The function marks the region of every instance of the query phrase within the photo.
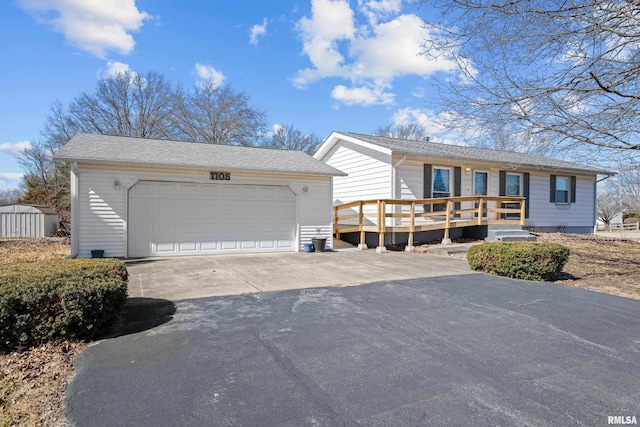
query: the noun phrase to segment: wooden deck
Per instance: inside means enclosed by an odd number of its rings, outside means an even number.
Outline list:
[[[503,224],[524,225],[525,215],[525,199],[520,197],[488,196],[466,196],[460,197],[422,199],[384,199],[356,201],[334,206],[333,228],[337,239],[341,233],[360,232],[360,244],[365,245],[365,232],[375,232],[379,234],[379,246],[384,247],[385,233],[402,232],[408,233],[408,246],[412,248],[414,233],[423,231],[444,230],[444,240],[449,241],[449,229],[483,225]]]

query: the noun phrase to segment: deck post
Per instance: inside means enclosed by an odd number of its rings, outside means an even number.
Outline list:
[[[365,237],[365,232],[363,228],[364,204],[362,200],[360,200],[359,203],[359,215],[358,219],[359,223],[360,241],[358,248],[360,250],[364,250],[368,249],[366,244]]]
[[[384,242],[384,238],[386,222],[386,205],[384,200],[377,200],[378,212],[378,229],[379,239],[378,246],[376,249],[376,253],[381,253],[386,252],[386,248]]]
[[[526,202],[524,198],[522,201],[521,199],[520,210],[520,225],[525,225],[525,204]]]
[[[414,250],[414,243],[415,221],[415,201],[411,201],[410,210],[410,223],[407,246],[405,247],[405,251],[410,252]]]
[[[478,218],[478,225],[482,225],[483,215],[483,207],[484,201],[483,203],[483,198],[480,198],[479,200],[478,213],[477,212]]]
[[[334,224],[334,231],[337,240],[340,240],[340,231],[338,221],[339,215],[338,217],[339,206],[334,206],[333,209],[334,216],[333,220]]]
[[[451,222],[451,217],[452,213],[451,210],[452,204],[450,200],[447,200],[446,205],[446,220],[445,227],[444,236],[441,243],[447,245],[452,243],[450,237],[449,228],[450,230]]]

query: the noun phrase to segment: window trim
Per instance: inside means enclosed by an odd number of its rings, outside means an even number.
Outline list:
[[[567,205],[571,204],[571,177],[563,175],[556,175],[555,177],[556,183],[555,188],[554,203],[558,205]],[[566,190],[558,190],[558,179],[562,179],[566,180]],[[558,201],[558,191],[566,192],[566,197],[565,201]]]

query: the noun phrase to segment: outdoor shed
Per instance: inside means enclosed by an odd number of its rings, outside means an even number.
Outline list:
[[[54,236],[56,234],[58,223],[58,217],[56,211],[50,208],[46,207],[22,204],[8,204],[6,205],[0,205],[0,237],[21,237],[38,238]]]
[[[93,250],[103,250],[105,257],[136,257],[296,251],[317,235],[327,238],[327,247],[332,248],[332,178],[344,174],[302,152],[222,145],[102,135],[77,134],[55,156],[56,160],[71,162],[71,256],[90,257]]]

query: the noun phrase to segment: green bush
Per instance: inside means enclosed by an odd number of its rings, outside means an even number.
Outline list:
[[[467,257],[470,266],[473,270],[486,272],[506,277],[529,280],[548,281],[554,280],[562,270],[568,259],[570,251],[567,247],[558,244],[526,242],[511,242],[507,243],[493,242],[472,246],[468,252]]]
[[[128,276],[125,264],[118,259],[61,259],[0,265],[0,347],[9,348],[18,345],[28,346],[51,341],[59,337],[75,340],[85,340],[93,338],[112,322],[126,301]]]

